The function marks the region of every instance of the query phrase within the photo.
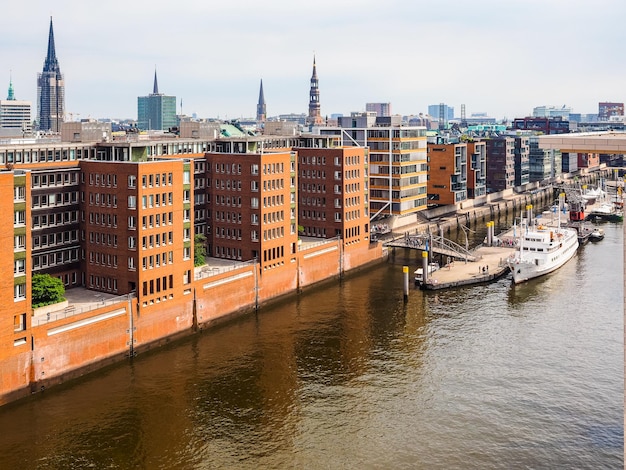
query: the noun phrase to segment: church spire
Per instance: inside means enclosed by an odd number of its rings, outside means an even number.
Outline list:
[[[59,74],[61,73],[60,69],[56,55],[54,37],[52,17],[50,17],[50,23],[47,54],[44,65],[43,72],[54,72]]]
[[[257,107],[257,115],[256,120],[262,122],[266,120],[266,105],[264,96],[263,85],[262,79],[261,78],[259,96]]]
[[[309,113],[307,119],[307,124],[312,125],[319,125],[323,124],[321,116],[319,97],[319,83],[317,75],[316,66],[316,60],[314,54],[313,61],[313,69],[311,78],[310,82],[309,109]]]
[[[7,100],[15,100],[13,87],[12,82],[12,78],[10,75],[10,81],[8,91],[8,95]]]
[[[157,77],[156,66],[155,68],[154,80],[153,89],[153,94],[157,95],[158,93],[159,95],[158,86]]]

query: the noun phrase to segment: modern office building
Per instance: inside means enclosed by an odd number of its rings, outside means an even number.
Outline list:
[[[37,126],[40,131],[47,132],[59,133],[65,116],[65,90],[64,81],[56,55],[52,19],[51,17],[49,31],[47,55],[44,64],[42,73],[38,74],[37,85],[37,103],[38,109]]]
[[[454,108],[442,103],[434,105],[428,105],[428,114],[433,118],[437,120],[439,124],[439,129],[446,129],[448,122],[454,119]]]
[[[529,141],[529,137],[521,135],[514,137],[515,141],[515,178],[514,182],[515,186],[520,186],[529,183],[530,169],[530,165],[529,156],[530,152]]]
[[[31,101],[16,100],[15,96],[12,81],[10,81],[7,100],[0,100],[0,137],[23,137],[27,134],[30,134],[32,130],[31,115]]]
[[[308,115],[305,123],[310,126],[318,126],[323,124],[323,120],[321,116],[320,94],[319,87],[319,81],[317,76],[315,56],[313,59],[313,69],[310,81],[309,106],[308,111]]]
[[[257,105],[257,109],[256,118],[257,122],[265,122],[267,115],[266,104],[264,96],[263,83],[261,79],[260,85],[259,96]]]
[[[624,103],[610,102],[600,102],[598,106],[598,121],[609,121],[612,116],[624,116]]]
[[[159,93],[156,70],[155,69],[153,92],[147,96],[138,97],[138,114],[137,127],[142,130],[161,130],[166,131],[178,126],[178,122],[176,112],[176,97],[166,95]]]
[[[512,125],[512,129],[516,130],[533,131],[545,134],[558,134],[569,133],[570,131],[569,121],[559,117],[527,117],[523,118],[515,118]]]
[[[488,192],[496,192],[505,190],[513,187],[515,183],[515,139],[512,137],[499,137],[486,140],[487,160],[487,184]]]
[[[419,126],[403,126],[400,116],[383,117],[377,118],[375,113],[353,113],[349,116],[344,116],[339,119],[339,127],[324,127],[319,129],[322,135],[335,135],[341,138],[341,145],[369,147],[369,198],[370,220],[382,214],[402,216],[415,213],[427,208],[427,153],[426,128]]]
[[[391,108],[391,103],[366,103],[366,112],[374,112],[377,116],[382,117],[388,117],[392,115]]]
[[[467,199],[468,158],[468,151],[467,144],[463,142],[447,143],[441,138],[435,138],[433,143],[429,142],[427,148],[429,169],[428,190],[428,203],[438,205],[452,205],[457,204]]]
[[[487,194],[486,163],[487,159],[486,154],[486,145],[485,141],[475,140],[467,140],[467,152],[470,159],[470,163],[468,166],[467,189],[468,193],[468,198],[478,198]]]
[[[561,173],[562,161],[562,156],[560,150],[550,149],[543,149],[539,147],[539,137],[535,135],[529,137],[529,182],[536,182],[552,178]]]
[[[533,108],[533,112],[532,117],[539,118],[560,118],[564,121],[568,121],[571,112],[571,108],[565,105],[561,107],[549,106],[540,106]]]

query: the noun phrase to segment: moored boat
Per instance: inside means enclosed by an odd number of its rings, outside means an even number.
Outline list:
[[[531,223],[532,217],[529,212],[528,219],[522,222],[517,250],[506,260],[513,277],[513,282],[517,284],[549,273],[554,271],[562,266],[573,257],[579,247],[578,234],[575,229],[561,227],[560,218],[555,228]]]
[[[604,230],[601,228],[595,227],[591,233],[590,232],[589,239],[591,241],[601,241],[604,237]]]
[[[415,275],[415,283],[417,284],[421,284],[424,282],[423,269],[421,266],[419,269],[418,267],[414,273]],[[440,267],[439,263],[435,262],[430,262],[427,269],[428,277],[434,272],[440,269]]]

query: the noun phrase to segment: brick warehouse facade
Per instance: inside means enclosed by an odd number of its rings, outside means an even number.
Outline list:
[[[1,284],[3,299],[14,295],[14,303],[2,302],[0,337],[0,404],[41,389],[166,340],[172,336],[184,334],[232,314],[239,313],[384,257],[381,245],[368,242],[366,160],[363,148],[339,149],[332,138],[318,138],[315,150],[305,148],[312,139],[275,138],[248,142],[223,141],[203,142],[196,140],[126,144],[52,144],[0,148],[0,162],[6,163],[10,154],[17,167],[0,172],[0,184],[7,220],[2,226],[3,250],[13,249],[13,257],[4,257],[2,273],[15,272]],[[299,154],[314,155],[336,168],[328,175],[340,176],[340,198],[335,197],[337,183],[327,184],[325,197],[332,207],[328,209],[326,238],[323,229],[300,234],[299,183]],[[60,277],[71,291],[73,286],[118,297],[83,310],[70,305],[48,313],[30,306],[30,279],[33,272],[45,272]],[[213,271],[194,267],[194,236],[197,232],[206,235],[209,259],[232,264],[228,269]]]

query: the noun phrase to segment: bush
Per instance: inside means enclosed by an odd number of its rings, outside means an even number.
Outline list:
[[[206,241],[206,237],[202,234],[196,234],[194,238],[194,266],[197,267],[206,264],[205,258],[206,254],[206,247],[205,245]]]
[[[35,308],[57,303],[64,301],[65,288],[61,280],[48,274],[34,274],[32,277],[32,306]]]

